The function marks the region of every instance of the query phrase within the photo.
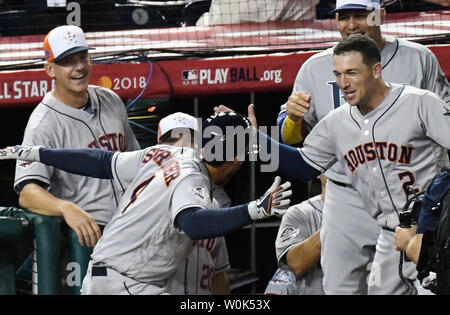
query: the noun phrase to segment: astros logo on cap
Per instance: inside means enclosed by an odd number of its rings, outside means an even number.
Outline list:
[[[67,56],[78,52],[87,50],[91,48],[87,44],[84,33],[80,27],[72,25],[63,25],[55,28],[48,33],[44,40],[43,46],[47,62],[51,62],[60,60]]]

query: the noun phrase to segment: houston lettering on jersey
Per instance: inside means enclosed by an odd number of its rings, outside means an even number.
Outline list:
[[[367,162],[375,160],[377,157],[381,160],[388,160],[392,162],[397,162],[401,164],[409,164],[411,158],[412,152],[414,148],[409,146],[399,145],[394,143],[382,142],[371,142],[356,146],[355,148],[350,150],[344,156],[348,166],[352,173],[355,171],[358,166],[363,164]]]
[[[118,151],[123,152],[126,150],[125,139],[124,135],[120,133],[110,133],[103,135],[96,140],[97,141],[93,141],[87,146],[90,148],[96,148],[105,149],[109,151]]]

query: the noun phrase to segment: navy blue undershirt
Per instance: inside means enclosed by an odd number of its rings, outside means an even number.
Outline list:
[[[207,239],[222,236],[252,223],[253,221],[248,212],[248,204],[244,204],[238,206],[226,208],[216,209],[189,208],[181,211],[175,219],[175,224],[193,240]]]
[[[264,139],[268,142],[265,143],[267,149],[267,153],[270,154],[272,145],[279,150],[279,163],[277,171],[283,175],[293,180],[305,183],[315,178],[320,175],[320,172],[311,166],[307,163],[305,161],[299,152],[298,149],[288,145],[283,144],[273,139],[267,135],[263,133],[259,132],[260,138]]]
[[[111,162],[114,152],[97,149],[54,149],[40,148],[40,162],[55,167],[64,171],[80,175],[105,179],[111,179],[113,178],[111,166]]]

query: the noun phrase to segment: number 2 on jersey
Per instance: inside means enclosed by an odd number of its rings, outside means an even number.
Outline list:
[[[153,175],[139,184],[134,190],[130,198],[130,201],[124,209],[122,210],[121,214],[124,214],[127,210],[136,200],[139,195],[150,183],[153,179],[154,179],[155,175],[154,173]]]
[[[409,196],[409,187],[413,187],[412,186],[415,182],[415,178],[413,174],[411,172],[407,171],[397,174],[401,182],[405,178],[408,180],[403,183],[402,187],[407,197]]]

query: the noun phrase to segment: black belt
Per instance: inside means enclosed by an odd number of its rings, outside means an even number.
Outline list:
[[[353,186],[349,184],[344,183],[337,181],[333,180],[329,178],[328,180],[329,180],[335,184],[342,187],[353,188]]]
[[[92,277],[99,276],[107,276],[107,267],[103,266],[92,266],[92,268],[91,273]]]
[[[395,229],[390,228],[385,226],[383,226],[382,229],[385,230],[392,232],[395,232]]]

